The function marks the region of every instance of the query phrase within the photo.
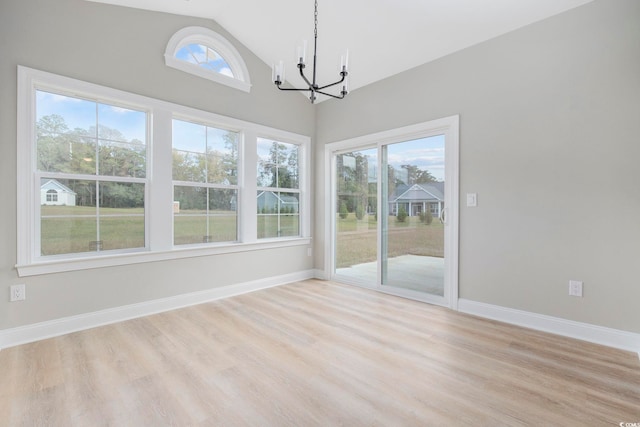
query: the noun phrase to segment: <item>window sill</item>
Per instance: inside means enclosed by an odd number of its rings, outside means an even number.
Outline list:
[[[217,246],[201,246],[184,248],[178,247],[170,251],[150,251],[130,253],[121,253],[96,257],[91,257],[59,260],[41,261],[24,265],[16,265],[17,272],[19,277],[24,277],[56,273],[108,267],[190,258],[259,250],[264,250],[295,246],[302,246],[311,244],[311,238],[272,239],[249,243],[235,243],[231,245]]]

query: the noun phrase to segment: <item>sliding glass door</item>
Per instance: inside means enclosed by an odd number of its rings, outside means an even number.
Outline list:
[[[383,208],[387,211],[381,217],[381,285],[443,297],[444,293],[444,214],[446,205],[445,196],[445,159],[444,134],[381,146],[382,170],[386,171],[382,182]]]
[[[377,281],[378,233],[377,196],[378,149],[375,147],[335,154],[336,171],[335,176],[336,189],[335,196],[335,273],[349,281],[353,281],[365,286],[373,287]]]
[[[457,159],[457,116],[420,125],[334,144],[328,145],[328,159],[331,165],[332,192],[331,237],[332,243],[330,277],[335,280],[367,287],[390,293],[444,305],[453,306],[457,300]]]

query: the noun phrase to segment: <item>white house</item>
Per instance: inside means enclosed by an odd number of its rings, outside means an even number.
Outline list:
[[[76,193],[72,190],[55,179],[44,179],[40,189],[41,197],[41,205],[48,205],[75,206],[76,202]]]
[[[421,183],[410,186],[406,185],[399,185],[396,189],[393,196],[390,197],[389,206],[389,213],[396,216],[402,205],[409,216],[415,216],[429,209],[432,215],[438,217],[444,207],[444,182],[436,182],[434,183]]]

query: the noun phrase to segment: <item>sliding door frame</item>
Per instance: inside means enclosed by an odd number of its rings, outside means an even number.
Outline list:
[[[335,278],[336,204],[336,156],[346,152],[377,147],[379,155],[382,146],[417,139],[440,135],[445,135],[445,199],[448,205],[445,232],[445,282],[444,297],[440,299],[400,292],[390,291],[381,285],[380,268],[381,220],[377,225],[378,276],[375,286],[364,286],[380,291],[445,306],[457,310],[458,300],[458,284],[459,198],[459,115],[448,117],[375,133],[327,144],[325,148],[325,187],[329,200],[326,204],[325,219],[325,251],[324,276],[331,279]],[[382,159],[378,155],[378,180],[382,177]],[[380,181],[378,183],[378,204],[382,202]],[[359,286],[364,285],[356,283],[350,283]],[[378,205],[377,211],[381,212]]]

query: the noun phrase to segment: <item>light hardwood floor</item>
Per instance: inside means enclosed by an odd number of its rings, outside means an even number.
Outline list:
[[[0,426],[162,426],[166,425],[257,426],[314,426],[543,425],[554,426],[617,425],[621,422],[640,423],[640,362],[635,354],[473,317],[430,305],[339,284],[310,280],[7,349],[0,352]]]

